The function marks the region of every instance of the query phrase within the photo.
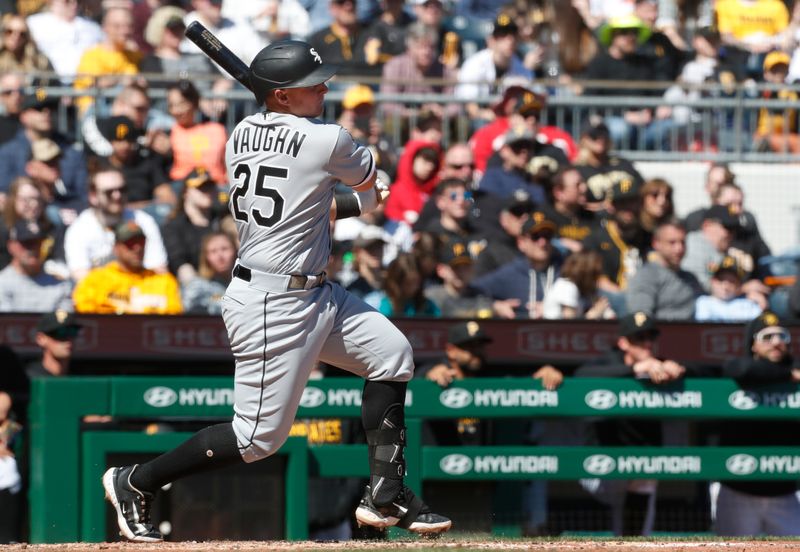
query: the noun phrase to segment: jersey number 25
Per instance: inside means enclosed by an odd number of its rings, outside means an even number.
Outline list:
[[[231,197],[231,207],[235,219],[245,223],[249,222],[249,217],[252,216],[254,220],[259,226],[270,227],[282,219],[285,200],[275,188],[266,187],[266,178],[288,180],[288,168],[259,165],[255,180],[255,196],[272,199],[273,203],[272,213],[266,217],[261,210],[251,205],[249,209],[250,214],[240,208],[239,202],[243,197],[246,201],[246,195],[249,189],[252,173],[251,167],[247,164],[239,163],[232,174],[237,181],[244,177],[240,184],[235,187]]]

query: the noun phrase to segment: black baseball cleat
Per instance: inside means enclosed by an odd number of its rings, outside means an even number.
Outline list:
[[[121,536],[131,541],[138,542],[158,542],[163,541],[163,537],[153,526],[150,522],[150,507],[154,494],[136,489],[130,482],[130,476],[139,465],[109,468],[103,476],[102,480],[107,498],[115,508]]]
[[[368,485],[355,513],[359,526],[366,525],[382,529],[387,527],[396,526],[405,528],[412,532],[424,535],[438,534],[449,530],[452,524],[451,520],[438,514],[431,512],[430,508],[406,486],[390,505],[378,507],[372,501],[370,485]]]

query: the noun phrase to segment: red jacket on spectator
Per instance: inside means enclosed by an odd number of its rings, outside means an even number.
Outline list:
[[[478,129],[468,141],[473,153],[476,169],[484,174],[489,158],[502,146],[502,141],[510,126],[510,117],[497,117],[494,121]],[[544,126],[537,129],[537,137],[540,142],[554,145],[563,150],[568,159],[572,162],[577,155],[578,149],[572,137],[565,131],[555,126]]]
[[[423,206],[433,192],[438,182],[439,165],[441,164],[441,147],[437,143],[419,140],[411,140],[405,145],[404,150],[398,162],[397,177],[390,189],[391,193],[386,203],[385,214],[388,219],[413,224],[416,220]],[[439,163],[432,172],[432,176],[425,180],[421,180],[413,174],[413,162],[419,151],[424,148],[433,149],[439,154]]]

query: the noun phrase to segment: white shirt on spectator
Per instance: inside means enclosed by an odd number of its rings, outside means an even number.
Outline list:
[[[85,272],[93,268],[102,266],[114,259],[113,250],[115,240],[113,230],[103,227],[93,208],[83,210],[66,232],[64,245],[67,264],[71,274],[78,272]],[[126,209],[123,213],[123,220],[134,220],[142,229],[146,238],[144,257],[144,267],[153,270],[161,270],[167,267],[167,255],[158,225],[152,216],[140,210]]]
[[[568,307],[576,310],[576,316],[580,318],[584,314],[586,305],[581,299],[578,287],[571,281],[565,278],[558,278],[543,300],[543,319],[562,319],[562,307]]]
[[[50,61],[55,71],[64,83],[70,83],[76,72],[82,55],[89,48],[101,42],[104,38],[104,34],[98,24],[86,18],[80,16],[71,21],[66,21],[55,16],[49,12],[42,12],[31,15],[26,19],[32,38],[40,50]]]
[[[488,48],[477,52],[465,60],[458,74],[459,83],[456,87],[455,94],[459,99],[474,100],[485,99],[497,92],[496,87],[493,83],[497,80],[496,68],[492,56],[492,51]],[[521,59],[517,56],[513,56],[509,68],[503,76],[519,75],[529,79],[533,78],[532,72],[525,67]]]
[[[272,35],[272,17],[263,15],[270,4],[277,4],[277,22],[275,26],[278,32],[287,33],[294,39],[303,39],[309,35],[311,31],[309,13],[297,0],[224,0],[222,8],[222,16],[231,19],[241,18],[247,20],[253,28],[257,32],[264,38]]]
[[[210,26],[207,22],[201,21],[216,37],[236,54],[245,64],[249,65],[255,56],[265,45],[262,38],[258,35],[249,23],[241,19],[231,19],[224,17],[220,20],[218,27]],[[193,43],[185,38],[180,45],[180,52],[195,54],[202,54],[201,50]],[[183,18],[187,26],[192,22],[200,19],[197,12],[192,11]],[[229,74],[215,64],[218,70],[225,76],[230,78]]]

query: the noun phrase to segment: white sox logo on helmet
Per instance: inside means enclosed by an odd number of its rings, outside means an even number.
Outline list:
[[[320,64],[322,64],[322,60],[320,55],[316,52],[315,47],[314,49],[313,47],[309,49],[309,53],[313,56],[315,61]]]

